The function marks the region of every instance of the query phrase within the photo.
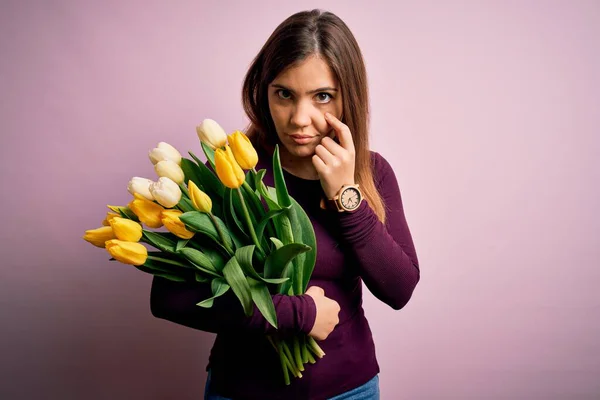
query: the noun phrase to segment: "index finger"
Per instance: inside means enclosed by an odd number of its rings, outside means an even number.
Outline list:
[[[351,133],[347,125],[343,124],[340,120],[330,113],[325,113],[325,118],[328,123],[333,127],[340,142],[340,145],[347,150],[354,150],[354,145]]]

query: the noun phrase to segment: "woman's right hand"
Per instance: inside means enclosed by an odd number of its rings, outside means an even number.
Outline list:
[[[338,315],[340,310],[340,306],[336,301],[326,297],[323,289],[317,286],[311,286],[306,292],[306,294],[312,297],[316,306],[316,317],[314,325],[309,335],[318,340],[325,340],[333,330],[335,326],[339,323],[339,319]]]

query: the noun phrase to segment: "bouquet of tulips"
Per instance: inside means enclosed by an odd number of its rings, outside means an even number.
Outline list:
[[[262,182],[266,170],[255,171],[259,156],[244,133],[237,131],[228,136],[216,121],[206,119],[196,129],[209,167],[189,151],[190,159],[183,157],[177,149],[163,141],[148,154],[158,176],[156,181],[134,176],[128,184],[128,190],[134,197],[127,206],[110,206],[102,227],[86,231],[83,238],[97,247],[105,248],[113,260],[135,266],[138,270],[174,281],[193,282],[210,285],[213,296],[196,304],[201,307],[211,307],[215,299],[232,289],[249,317],[254,311],[254,304],[270,324],[277,328],[277,318],[271,294],[295,295],[304,294],[316,260],[316,243],[313,227],[303,209],[287,192],[277,146],[273,158],[274,187],[268,187]],[[286,340],[275,335],[267,337],[279,355],[285,383],[290,384],[290,375],[301,378],[305,363],[314,363],[325,354],[312,337],[302,335]]]

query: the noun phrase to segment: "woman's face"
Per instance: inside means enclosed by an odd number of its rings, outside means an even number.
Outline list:
[[[268,87],[269,108],[277,133],[280,142],[289,156],[301,158],[312,157],[315,153],[315,149],[324,136],[333,136],[333,131],[324,118],[325,111],[339,118],[342,112],[342,93],[335,75],[327,63],[319,57],[312,56],[280,73]]]

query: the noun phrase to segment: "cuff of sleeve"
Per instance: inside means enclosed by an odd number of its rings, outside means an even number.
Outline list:
[[[273,297],[277,314],[278,322],[278,332],[283,335],[293,335],[302,332],[309,334],[315,324],[316,316],[316,305],[312,297],[308,295],[295,295],[293,296],[278,294]]]
[[[301,304],[297,307],[297,311],[300,317],[298,318],[300,331],[309,334],[312,330],[314,326],[316,319],[316,305],[313,298],[309,295],[304,294],[300,296],[295,296]]]

